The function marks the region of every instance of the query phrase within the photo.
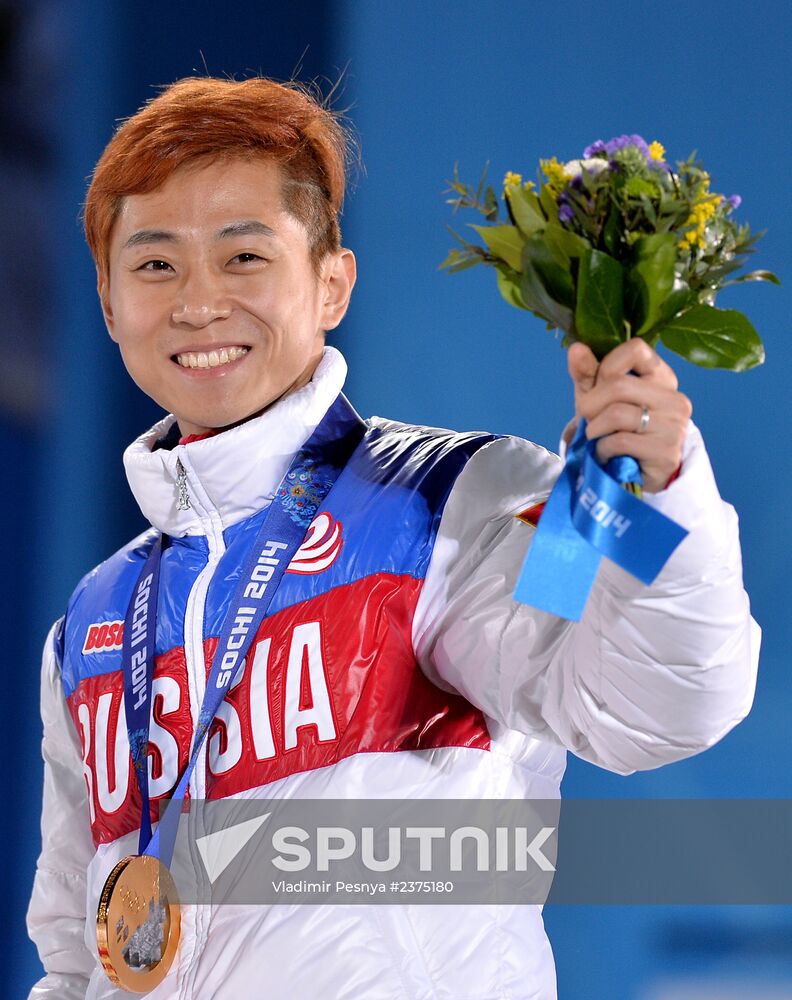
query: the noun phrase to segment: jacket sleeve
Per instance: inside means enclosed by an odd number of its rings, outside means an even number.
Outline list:
[[[652,585],[645,586],[604,557],[581,620],[574,624],[514,601],[511,597],[534,529],[514,516],[548,495],[561,467],[559,458],[518,438],[500,438],[486,445],[467,462],[448,498],[413,623],[414,649],[423,669],[435,682],[460,693],[495,721],[536,738],[558,743],[587,760],[620,774],[651,768],[695,754],[712,745],[748,714],[754,694],[760,630],[750,616],[748,598],[743,588],[737,517],[733,508],[721,500],[699,431],[691,424],[685,443],[681,474],[664,492],[644,495],[647,502],[690,530]]]
[[[86,871],[94,853],[89,822],[89,807],[79,741],[66,706],[57,649],[62,620],[52,628],[44,650],[41,683],[41,709],[43,725],[42,753],[44,761],[44,782],[41,826],[42,842],[27,919],[28,933],[36,945],[46,974],[31,990],[28,1000],[83,1000],[95,962],[85,945],[86,905]]]

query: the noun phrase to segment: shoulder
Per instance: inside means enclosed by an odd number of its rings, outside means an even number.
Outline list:
[[[484,431],[460,432],[445,428],[406,423],[377,416],[373,416],[366,421],[367,429],[366,440],[373,448],[381,451],[386,448],[409,453],[419,449],[422,454],[428,456],[435,453],[448,453],[457,450],[471,454],[497,436]]]
[[[403,466],[425,477],[429,470],[436,470],[446,482],[452,481],[454,504],[479,506],[490,513],[507,514],[522,510],[529,502],[545,499],[551,490],[562,465],[560,457],[538,445],[517,436],[492,434],[484,431],[461,432],[445,428],[405,423],[373,416],[367,422],[366,446],[369,453],[381,465]]]
[[[508,435],[495,438],[488,442],[473,455],[458,478],[454,490],[454,501],[465,507],[481,507],[492,516],[513,515],[530,505],[545,500],[553,488],[563,464],[559,456],[538,445],[519,437]]]
[[[432,500],[444,502],[448,490],[474,454],[494,440],[496,436],[483,432],[458,432],[450,429],[405,423],[376,416],[366,421],[367,431],[353,462],[355,470],[383,485],[397,485],[420,494],[432,505]]]

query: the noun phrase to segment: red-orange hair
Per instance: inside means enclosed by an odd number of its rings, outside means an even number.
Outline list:
[[[176,169],[199,158],[248,157],[262,156],[275,161],[281,166],[283,207],[307,228],[312,261],[315,268],[326,254],[341,247],[338,216],[343,202],[350,138],[337,113],[325,108],[307,86],[294,82],[282,84],[266,78],[253,78],[240,82],[214,78],[187,78],[175,82],[121,124],[97,163],[87,195],[83,217],[87,241],[99,272],[106,278],[109,272],[109,248],[112,232],[125,196],[148,193],[160,187]]]

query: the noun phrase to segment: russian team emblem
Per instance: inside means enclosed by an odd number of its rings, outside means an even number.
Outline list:
[[[325,571],[337,558],[343,545],[341,521],[335,521],[329,513],[323,511],[313,519],[308,528],[305,539],[288,566],[287,573],[313,574]]]

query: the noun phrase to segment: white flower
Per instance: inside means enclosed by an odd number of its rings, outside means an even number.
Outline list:
[[[570,179],[580,176],[583,170],[589,171],[591,173],[597,174],[608,167],[608,161],[599,157],[595,158],[572,160],[564,164],[563,168],[564,176]]]

